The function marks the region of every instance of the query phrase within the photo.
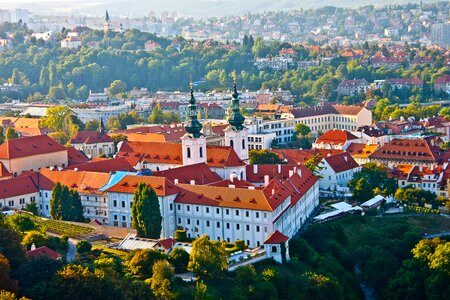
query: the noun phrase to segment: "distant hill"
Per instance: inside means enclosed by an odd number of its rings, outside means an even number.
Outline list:
[[[0,7],[22,7],[27,8],[32,12],[40,14],[64,15],[79,14],[90,14],[101,15],[106,8],[114,16],[140,16],[147,15],[149,11],[177,11],[180,15],[187,16],[212,16],[243,15],[250,12],[257,13],[268,11],[289,10],[302,8],[307,9],[333,5],[340,7],[357,7],[371,4],[378,5],[387,5],[411,3],[419,3],[421,0],[339,0],[335,1],[323,0],[99,0],[59,0],[38,1],[34,0],[22,0],[14,1],[0,0]],[[424,0],[423,3],[438,2],[433,0]]]

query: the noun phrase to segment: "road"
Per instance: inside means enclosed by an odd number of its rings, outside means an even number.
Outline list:
[[[77,240],[70,238],[69,238],[68,242],[69,244],[67,253],[66,258],[67,262],[69,262],[69,263],[75,260],[76,256],[76,246]]]

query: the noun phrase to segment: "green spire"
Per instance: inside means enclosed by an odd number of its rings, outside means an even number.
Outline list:
[[[243,126],[245,119],[240,112],[239,101],[239,95],[237,91],[236,80],[236,74],[235,72],[233,76],[234,78],[234,87],[232,95],[232,101],[231,105],[232,111],[228,119],[228,123],[236,130],[240,130],[244,129],[244,126]]]
[[[98,128],[98,132],[103,133],[104,133],[104,125],[103,120],[104,119],[100,118],[99,126]]]
[[[110,21],[109,15],[107,10],[106,9],[105,21],[108,22]]]
[[[188,110],[187,121],[185,127],[186,131],[190,134],[195,138],[199,138],[202,134],[201,135],[202,126],[200,122],[198,121],[196,100],[194,96],[194,93],[192,84],[192,80],[191,79],[190,86],[190,93],[191,97],[190,97]]]

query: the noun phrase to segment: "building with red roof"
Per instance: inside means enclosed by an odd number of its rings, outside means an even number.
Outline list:
[[[80,131],[70,140],[70,144],[78,150],[83,151],[87,156],[91,158],[96,157],[101,155],[112,156],[115,150],[114,143],[110,136],[102,131]]]
[[[357,143],[362,142],[362,140],[348,131],[346,130],[338,130],[334,129],[326,132],[323,135],[319,136],[313,144],[312,147],[316,149],[333,149],[344,150],[352,143]]]
[[[343,152],[343,153],[334,155],[330,155],[323,158],[319,164],[320,168],[321,166],[320,173],[321,178],[320,181],[320,189],[324,190],[335,191],[342,187],[347,187],[348,181],[352,179],[354,174],[355,173],[361,170],[360,166],[348,152]]]
[[[68,149],[46,135],[41,135],[37,136],[26,137],[8,140],[0,145],[0,161],[13,176],[17,176],[24,171],[36,171],[42,168],[55,167],[66,167],[68,164]]]
[[[25,252],[25,256],[26,256],[30,258],[43,258],[43,257],[52,259],[57,260],[61,260],[62,256],[57,252],[51,249],[46,246],[41,246],[41,247],[33,249],[30,250]]]
[[[370,156],[370,160],[388,166],[395,164],[401,164],[424,165],[430,166],[441,162],[443,156],[443,152],[433,139],[393,139],[392,141],[375,150]]]
[[[450,94],[450,75],[443,75],[439,77],[434,81],[434,89],[436,92],[441,91],[446,92],[444,93]]]
[[[31,176],[26,175],[22,176],[8,179],[0,180],[0,211],[5,208],[14,209],[24,209],[26,205],[34,202],[39,206],[40,197],[39,196],[39,190],[35,182]]]
[[[407,88],[412,89],[413,87],[422,88],[423,86],[423,81],[416,77],[417,78],[394,78],[386,79],[386,83],[387,83],[393,88],[398,89]]]

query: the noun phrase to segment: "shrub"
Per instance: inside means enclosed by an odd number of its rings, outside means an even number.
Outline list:
[[[81,240],[76,244],[77,252],[80,254],[82,254],[90,252],[92,248],[92,246],[89,242],[85,240]]]
[[[245,250],[246,246],[244,240],[236,240],[235,242],[235,246],[240,250],[242,251]]]
[[[187,240],[187,234],[185,230],[176,230],[175,233],[174,237],[175,239],[176,240],[180,242],[186,242]]]

